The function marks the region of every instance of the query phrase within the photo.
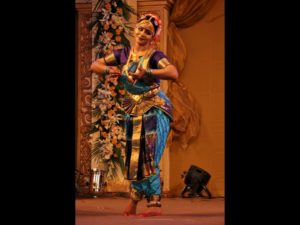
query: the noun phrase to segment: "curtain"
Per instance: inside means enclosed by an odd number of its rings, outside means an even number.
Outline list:
[[[179,79],[176,81],[170,81],[167,94],[173,104],[174,110],[174,120],[172,124],[172,130],[171,137],[172,141],[178,140],[181,148],[186,149],[193,139],[194,139],[198,136],[200,129],[200,117],[196,102],[185,86],[180,82],[184,68],[187,53],[185,45],[178,31],[178,28],[186,28],[192,26],[203,18],[207,13],[216,1],[217,0],[175,0],[170,15],[168,30],[168,41],[167,39],[168,50],[167,54],[171,62],[177,67],[179,74]]]

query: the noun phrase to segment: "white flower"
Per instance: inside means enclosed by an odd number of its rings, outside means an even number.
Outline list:
[[[100,104],[99,107],[102,112],[105,112],[107,108],[107,105],[103,104]]]
[[[98,99],[106,99],[110,94],[110,92],[99,88],[98,88],[97,92],[98,90],[98,96],[97,94]]]
[[[104,140],[100,140],[101,145],[100,152],[100,157],[106,160],[109,160],[113,154],[113,144],[112,144],[110,139],[111,139],[110,135],[108,135],[108,137],[103,141]]]

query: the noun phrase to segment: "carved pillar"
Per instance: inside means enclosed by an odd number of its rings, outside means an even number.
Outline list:
[[[159,15],[162,21],[162,31],[160,37],[159,49],[165,53],[167,53],[167,30],[169,22],[169,12],[174,2],[174,0],[137,0],[137,9],[139,14],[147,13],[147,12],[151,13],[151,12]],[[166,195],[169,192],[170,188],[170,167],[169,146],[166,146],[161,162],[160,168],[162,169],[162,176],[164,184],[163,187],[163,191]],[[165,80],[161,80],[161,88],[166,92],[167,92],[168,86],[168,82]]]
[[[90,19],[92,6],[90,1],[76,1],[76,70],[76,139],[76,169],[80,170],[80,172],[84,174],[88,174],[88,172],[91,167],[91,148],[90,148],[88,132],[90,130],[91,120],[91,102],[92,86],[91,77],[89,72],[89,68],[92,61],[91,40],[91,33],[86,25],[87,21]]]

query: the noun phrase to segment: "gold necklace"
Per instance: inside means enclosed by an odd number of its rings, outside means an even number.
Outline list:
[[[137,52],[139,53],[136,53],[133,47],[132,52],[132,59],[133,61],[137,61],[141,58],[139,57],[143,57],[146,58],[153,49],[151,48],[150,48],[145,51],[141,53]]]
[[[152,53],[154,49],[153,48],[149,48],[143,55],[138,55],[138,54],[134,52],[134,48],[133,47],[130,51],[129,56],[127,60],[127,62],[123,68],[123,73],[125,73],[127,75],[129,82],[134,83],[134,81],[131,75],[128,74],[128,69],[129,65],[131,62],[135,62],[139,61],[137,67],[138,68],[139,68],[144,60],[145,59]],[[142,57],[144,58],[140,60],[140,57]]]

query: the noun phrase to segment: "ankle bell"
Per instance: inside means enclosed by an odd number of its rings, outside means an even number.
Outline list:
[[[148,200],[147,207],[161,207],[161,201],[160,203],[161,197],[160,195],[153,195],[148,197],[147,198],[147,202]]]

